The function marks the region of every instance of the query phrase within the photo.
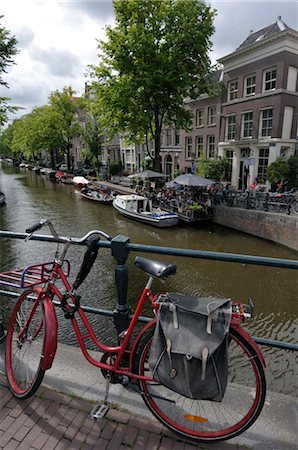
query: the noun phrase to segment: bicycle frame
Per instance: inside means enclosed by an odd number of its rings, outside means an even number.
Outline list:
[[[115,346],[107,346],[97,338],[83,310],[78,305],[77,312],[87,332],[85,335],[82,335],[76,317],[70,319],[82,352],[88,362],[102,370],[107,370],[120,375],[125,375],[130,378],[141,379],[152,379],[149,377],[144,377],[133,373],[133,355],[141,338],[148,329],[154,325],[156,320],[154,319],[145,326],[138,335],[133,343],[132,350],[127,350],[130,339],[147,298],[153,303],[154,296],[150,288],[152,281],[149,281],[143,290],[137,306],[127,330],[124,335],[121,345]],[[52,300],[56,296],[61,303],[65,295],[75,304],[75,296],[72,292],[71,286],[63,270],[59,261],[55,261],[51,275],[49,280],[44,288],[35,288],[39,293],[37,301],[42,301],[44,306],[47,326],[46,329],[46,348],[44,354],[44,359],[42,365],[42,369],[46,370],[51,367],[54,359],[57,347],[57,333],[58,329],[56,313]],[[112,364],[108,364],[97,360],[93,358],[86,347],[85,342],[89,337],[101,351],[116,356]],[[128,352],[129,359],[128,367],[122,368],[121,364],[124,354]],[[54,284],[58,277],[67,291],[64,295],[59,288]]]

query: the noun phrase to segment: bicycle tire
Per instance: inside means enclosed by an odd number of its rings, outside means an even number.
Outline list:
[[[264,405],[266,393],[266,381],[263,366],[255,350],[235,329],[231,328],[229,335],[229,372],[228,385],[222,402],[195,400],[184,397],[155,381],[138,380],[144,402],[155,417],[164,425],[182,437],[198,442],[215,442],[232,438],[247,430],[257,419]],[[153,331],[145,337],[138,354],[137,363],[137,370],[139,375],[149,375],[148,359],[153,333]],[[245,365],[247,370],[244,370]]]
[[[32,396],[41,384],[45,371],[41,368],[46,340],[46,324],[44,307],[43,303],[40,299],[38,293],[35,289],[30,289],[25,291],[20,295],[12,312],[6,338],[5,359],[5,367],[7,380],[10,390],[15,397],[24,399]]]

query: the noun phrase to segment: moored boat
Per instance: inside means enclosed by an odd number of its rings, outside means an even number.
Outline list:
[[[114,197],[109,193],[92,190],[87,187],[84,187],[80,192],[81,196],[86,199],[102,204],[111,205],[113,201]]]
[[[114,208],[121,214],[127,217],[159,228],[171,227],[177,225],[179,219],[177,214],[173,213],[169,213],[158,208],[152,207],[152,201],[146,197],[134,194],[130,194],[128,195],[117,195],[114,200],[113,203]]]

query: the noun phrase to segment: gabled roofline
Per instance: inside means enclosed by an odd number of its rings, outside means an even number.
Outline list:
[[[285,37],[289,37],[295,40],[298,40],[298,33],[295,29],[287,28],[286,29],[276,34],[267,37],[261,40],[253,42],[252,44],[237,49],[233,52],[217,60],[219,63],[224,64],[229,61],[230,61],[259,48],[267,46],[271,42],[283,40]]]

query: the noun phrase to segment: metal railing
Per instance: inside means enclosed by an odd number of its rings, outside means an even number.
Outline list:
[[[129,238],[125,236],[119,235],[112,239],[112,241],[98,241],[99,247],[111,249],[111,254],[116,259],[115,276],[115,281],[118,299],[117,303],[116,310],[112,311],[89,307],[83,305],[82,309],[87,312],[97,314],[113,317],[118,332],[120,333],[127,328],[128,323],[131,317],[130,307],[127,302],[128,272],[126,262],[130,252],[156,253],[165,255],[189,257],[193,258],[242,263],[256,265],[276,267],[298,270],[298,260],[283,259],[228,253],[185,249],[169,247],[138,244],[130,243]],[[254,338],[258,344],[262,345],[296,351],[298,350],[298,345],[281,341],[256,337]],[[25,239],[28,235],[27,233],[16,233],[0,230],[0,238],[4,238]],[[52,236],[44,235],[33,235],[30,240],[53,242],[57,242]],[[0,295],[5,295],[15,297],[19,294],[9,291],[0,290]],[[75,245],[86,245],[73,238],[71,242]],[[147,323],[150,319],[142,316],[140,320]],[[53,303],[57,306],[61,305],[58,301]],[[1,339],[1,322],[0,322],[0,343]]]

